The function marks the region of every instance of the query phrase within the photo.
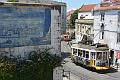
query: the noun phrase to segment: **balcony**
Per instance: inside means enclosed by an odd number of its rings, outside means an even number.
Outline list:
[[[92,19],[76,19],[75,23],[76,21],[76,23],[85,24],[93,24],[94,20]]]

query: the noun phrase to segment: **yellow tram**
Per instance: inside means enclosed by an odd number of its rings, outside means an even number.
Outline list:
[[[96,70],[108,70],[109,68],[109,62],[110,64],[109,59],[109,49],[106,47],[99,47],[87,45],[79,44],[74,44],[71,46],[72,50],[72,59],[73,61],[81,64],[87,66],[85,67],[89,67]]]

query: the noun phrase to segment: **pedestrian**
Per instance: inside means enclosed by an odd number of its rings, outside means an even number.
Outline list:
[[[118,58],[116,58],[115,62],[115,66],[116,64],[117,66]]]
[[[115,63],[115,64],[117,67],[118,70],[118,58],[116,58]]]
[[[111,66],[112,60],[110,56],[109,57],[109,68]]]

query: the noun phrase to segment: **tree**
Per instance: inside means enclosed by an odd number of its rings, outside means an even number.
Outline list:
[[[15,58],[15,56],[11,57],[5,56],[0,56],[0,80],[53,80],[53,69],[56,67],[61,66],[61,62],[62,58],[56,55],[50,53],[51,48],[41,48],[43,49],[39,49],[34,51],[34,50],[27,54],[29,54],[29,55],[25,57],[27,58],[21,58],[23,57],[20,58],[16,56]]]
[[[18,0],[8,0],[8,2],[18,2]]]
[[[70,21],[70,26],[71,28],[75,28],[75,21],[78,17],[78,13],[79,9],[77,9],[77,11],[76,9],[72,15],[71,14]]]

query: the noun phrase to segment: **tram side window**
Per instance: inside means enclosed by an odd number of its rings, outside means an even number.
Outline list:
[[[73,54],[76,55],[77,53],[77,49],[74,49],[73,47]]]
[[[78,50],[78,56],[80,56],[80,50]]]
[[[97,60],[100,59],[98,60],[102,59],[102,52],[97,52]]]
[[[83,57],[85,57],[85,51],[83,51]]]
[[[91,58],[94,59],[95,59],[95,52],[91,52]]]
[[[90,52],[86,51],[86,58],[89,58],[89,53]]]
[[[78,56],[82,56],[82,51],[80,50],[78,50]]]

